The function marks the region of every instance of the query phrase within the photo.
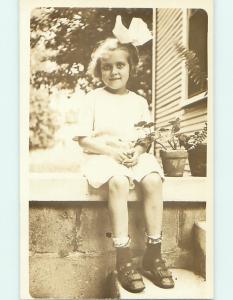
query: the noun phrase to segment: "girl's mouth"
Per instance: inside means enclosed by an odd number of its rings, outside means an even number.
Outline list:
[[[110,81],[120,80],[122,78],[110,78]]]

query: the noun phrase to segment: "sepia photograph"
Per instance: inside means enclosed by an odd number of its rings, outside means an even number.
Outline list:
[[[212,1],[206,1],[205,5],[200,5],[200,1],[174,1],[172,8],[169,1],[146,1],[143,5],[136,1],[37,1],[22,0],[20,10],[20,137],[20,172],[21,223],[20,234],[21,258],[20,275],[21,299],[212,299],[214,270],[213,261],[213,152],[212,38]]]

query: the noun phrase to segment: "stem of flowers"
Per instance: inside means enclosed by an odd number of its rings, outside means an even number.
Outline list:
[[[156,140],[154,141],[157,143],[166,151],[167,149],[163,144]]]

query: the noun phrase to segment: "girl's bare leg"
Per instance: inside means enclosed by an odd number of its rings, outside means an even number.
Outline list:
[[[109,181],[109,194],[108,205],[112,226],[113,236],[118,238],[122,238],[128,237],[128,210],[127,203],[129,191],[129,182],[127,177],[123,176],[113,176]]]
[[[112,224],[113,236],[113,240],[116,250],[116,267],[119,281],[123,287],[127,290],[131,292],[138,292],[142,291],[145,287],[141,276],[134,268],[132,264],[131,255],[129,246],[128,227],[128,210],[127,203],[129,191],[129,183],[128,179],[124,176],[113,176],[109,181],[109,198],[108,205]]]
[[[141,184],[143,195],[144,211],[146,227],[146,231],[147,235],[151,236],[160,237],[162,229],[163,206],[162,193],[162,183],[160,175],[156,173],[150,173],[142,179]]]
[[[162,182],[159,174],[155,173],[151,173],[143,178],[141,182],[142,192],[143,192],[144,208],[146,226],[147,240],[147,247],[143,259],[143,267],[152,277],[153,283],[162,288],[170,288],[174,287],[174,283],[171,272],[167,268],[164,261],[161,257],[161,241],[162,221],[163,211],[162,188]]]

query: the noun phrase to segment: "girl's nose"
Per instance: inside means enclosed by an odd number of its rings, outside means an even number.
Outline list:
[[[118,72],[118,70],[116,66],[113,66],[112,69],[112,74],[117,74]]]

